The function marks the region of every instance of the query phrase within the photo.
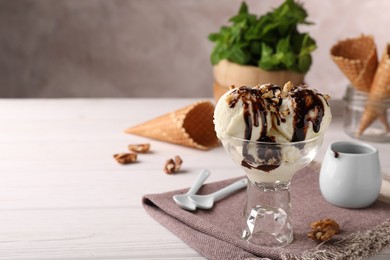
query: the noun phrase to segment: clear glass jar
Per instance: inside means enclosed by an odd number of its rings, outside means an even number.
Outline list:
[[[347,134],[352,137],[358,139],[366,141],[379,142],[390,142],[390,131],[389,127],[390,121],[390,99],[385,99],[378,102],[368,101],[368,93],[357,90],[351,86],[348,86],[344,98],[344,129]],[[361,123],[362,118],[365,111],[368,106],[373,107],[379,111],[382,116],[377,118],[359,135],[359,130]]]

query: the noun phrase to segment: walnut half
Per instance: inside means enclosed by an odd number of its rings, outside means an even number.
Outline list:
[[[329,240],[334,235],[339,233],[340,229],[338,224],[337,224],[335,220],[328,218],[327,219],[319,220],[312,223],[311,224],[312,231],[311,231],[306,235],[310,238],[317,241],[323,242]]]

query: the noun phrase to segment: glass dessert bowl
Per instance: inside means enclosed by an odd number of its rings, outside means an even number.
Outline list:
[[[244,216],[242,226],[242,238],[252,243],[259,245],[274,246],[278,247],[285,246],[291,243],[293,239],[293,228],[291,215],[290,184],[292,178],[294,174],[309,164],[314,158],[322,143],[323,135],[311,139],[302,141],[281,143],[252,141],[233,137],[221,138],[221,141],[226,151],[235,162],[242,167],[246,174],[248,181],[246,203],[244,210]]]

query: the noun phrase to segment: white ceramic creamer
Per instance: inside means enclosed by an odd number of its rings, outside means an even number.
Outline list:
[[[370,145],[361,143],[349,142],[337,142],[330,145],[327,149],[320,173],[320,178],[319,182],[322,195],[328,202],[337,206],[348,208],[363,208],[371,205],[378,197],[382,181],[379,158],[377,149]]]

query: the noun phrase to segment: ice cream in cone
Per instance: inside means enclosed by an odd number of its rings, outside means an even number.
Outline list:
[[[387,131],[389,131],[389,124],[387,118],[387,107],[383,104],[383,100],[390,99],[390,43],[386,47],[374,77],[368,98],[368,101],[365,108],[360,124],[357,134],[357,136],[360,136],[368,126],[378,118],[379,118],[384,125]]]
[[[133,134],[154,139],[204,150],[210,149],[218,145],[218,140],[214,128],[213,120],[214,106],[211,102],[205,101],[200,101],[170,113],[163,115],[151,120],[127,129],[125,131],[126,133]]]
[[[368,92],[370,91],[371,84],[377,68],[378,62],[376,45],[372,36],[361,35],[360,37],[356,38],[347,39],[339,42],[331,48],[331,55],[333,60],[339,67],[347,77],[355,88],[361,91]]]

